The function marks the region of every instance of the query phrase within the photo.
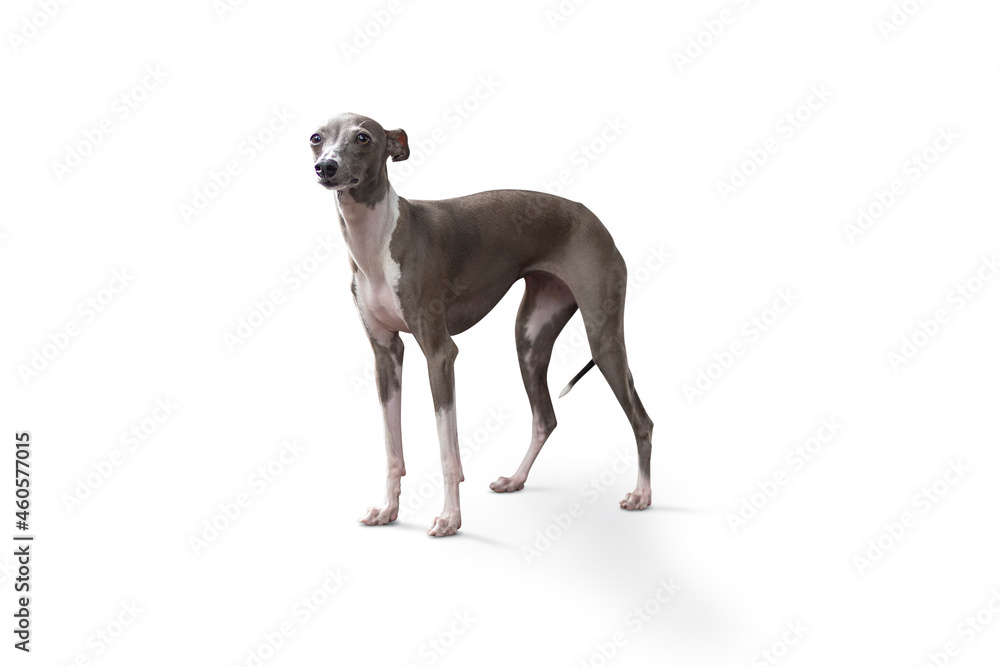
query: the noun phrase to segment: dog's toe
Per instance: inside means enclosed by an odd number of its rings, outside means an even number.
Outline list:
[[[436,517],[432,526],[427,532],[428,535],[438,537],[454,535],[461,526],[461,521],[460,517],[454,517],[443,516]]]
[[[513,478],[501,477],[498,480],[490,484],[491,490],[498,493],[513,492],[518,491],[524,488],[524,481]]]
[[[620,503],[620,508],[631,511],[634,510],[642,510],[648,508],[651,504],[651,493],[647,490],[636,489],[636,491],[626,494],[626,496]]]
[[[378,525],[385,525],[392,522],[396,519],[396,512],[389,508],[369,507],[365,516],[358,519],[358,522],[371,526]]]

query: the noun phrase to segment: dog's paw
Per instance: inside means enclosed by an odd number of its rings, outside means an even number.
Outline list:
[[[447,515],[436,517],[432,526],[427,532],[428,535],[438,537],[454,535],[461,526],[461,518],[459,514],[452,516]]]
[[[524,488],[524,481],[513,478],[501,477],[490,485],[490,489],[498,493],[513,492],[518,491]]]
[[[628,493],[624,499],[620,503],[620,508],[627,510],[641,510],[645,509],[651,505],[651,492],[648,488],[644,489],[637,488],[634,492]]]
[[[374,507],[369,507],[365,516],[358,519],[358,522],[371,526],[378,525],[386,525],[396,520],[398,512],[398,508],[388,506],[384,508]]]

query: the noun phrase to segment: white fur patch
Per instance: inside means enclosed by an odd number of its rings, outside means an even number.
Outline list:
[[[457,482],[447,483],[452,474],[461,480],[463,477],[457,429],[455,406],[451,405],[436,410],[436,423],[441,449],[442,470],[446,481],[446,509],[451,503],[458,507],[458,491]]]
[[[358,300],[370,316],[390,330],[408,332],[399,301],[398,288],[402,269],[391,257],[389,245],[399,217],[399,197],[390,184],[386,197],[372,209],[351,200],[346,196],[337,201],[345,224],[345,238],[350,255],[359,271],[356,281]]]
[[[526,335],[529,340],[535,340],[542,328],[552,320],[555,314],[566,307],[566,303],[562,301],[550,299],[539,299],[534,308],[529,315],[526,325]]]
[[[534,341],[542,329],[561,311],[571,304],[573,298],[567,287],[560,282],[555,285],[549,284],[536,294],[533,310],[529,313],[526,323],[526,335],[529,340]]]
[[[400,321],[404,323],[398,292],[398,287],[401,276],[401,269],[399,263],[392,259],[389,247],[389,243],[399,217],[398,195],[390,184],[387,198],[388,200],[389,216],[392,222],[388,233],[383,251],[383,273],[391,301],[391,308]]]

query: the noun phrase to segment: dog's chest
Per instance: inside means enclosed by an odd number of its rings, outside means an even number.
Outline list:
[[[354,287],[359,307],[363,309],[363,315],[373,318],[389,329],[408,332],[399,301],[398,287],[401,274],[400,265],[391,256],[389,246],[399,215],[398,198],[390,186],[386,199],[371,208],[341,200],[341,212],[345,225],[345,236],[350,256],[357,269],[354,278]]]
[[[400,275],[399,265],[390,258],[387,251],[383,264],[377,269],[370,269],[366,272],[358,271],[355,275],[355,288],[359,305],[390,330],[409,332],[403,317],[397,292]]]

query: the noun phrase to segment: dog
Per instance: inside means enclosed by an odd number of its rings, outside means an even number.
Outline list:
[[[530,468],[557,423],[547,383],[547,371],[555,339],[576,310],[580,309],[593,358],[565,388],[564,395],[594,364],[601,370],[630,422],[637,442],[639,468],[636,488],[619,503],[624,510],[643,510],[651,504],[650,469],[652,423],[635,390],[624,343],[624,308],[627,268],[606,227],[584,205],[550,194],[519,190],[497,190],[437,201],[411,201],[398,196],[388,179],[387,160],[405,161],[410,154],[406,132],[400,129],[387,130],[370,118],[349,112],[333,117],[309,137],[319,184],[333,192],[353,274],[352,295],[374,352],[376,383],[384,419],[387,460],[386,502],[382,507],[370,507],[359,522],[369,525],[385,525],[397,519],[404,464],[400,420],[401,375],[404,347],[399,333],[410,333],[426,357],[436,418],[445,491],[444,508],[427,532],[431,536],[454,535],[461,525],[459,483],[464,481],[456,424],[454,367],[458,349],[452,338],[480,321],[519,279],[526,285],[516,320],[515,340],[523,382],[532,409],[532,434],[528,451],[516,472],[489,485],[496,493],[522,490]]]

